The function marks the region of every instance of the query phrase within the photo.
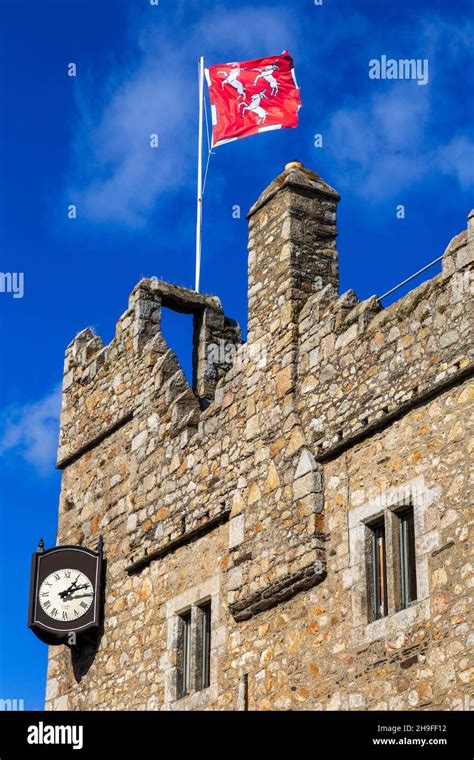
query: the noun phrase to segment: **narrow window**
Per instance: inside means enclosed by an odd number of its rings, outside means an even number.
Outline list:
[[[417,599],[416,567],[415,546],[414,516],[412,506],[410,508],[398,514],[399,522],[399,550],[400,566],[399,570],[400,576],[400,600],[402,609],[406,608]]]
[[[209,602],[200,607],[202,618],[201,616],[200,647],[200,663],[199,688],[204,689],[210,686],[210,662],[211,640],[211,603]]]
[[[378,619],[387,615],[387,588],[386,555],[385,528],[383,520],[369,526],[371,533],[371,577],[372,587],[373,619]]]
[[[182,614],[179,618],[179,623],[180,627],[179,634],[179,654],[178,681],[178,691],[179,697],[183,697],[189,693],[191,684],[191,611]]]

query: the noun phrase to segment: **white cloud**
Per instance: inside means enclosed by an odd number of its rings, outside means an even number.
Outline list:
[[[117,71],[111,71],[101,94],[95,92],[91,76],[85,86],[78,80],[77,106],[79,114],[78,127],[73,139],[74,166],[67,194],[78,207],[80,216],[98,222],[114,222],[134,227],[145,225],[157,200],[162,192],[178,191],[186,181],[194,181],[197,146],[197,56],[203,54],[213,63],[229,60],[233,54],[240,58],[279,53],[295,41],[294,22],[289,13],[251,7],[210,11],[194,28],[186,26],[186,36],[180,37],[176,26],[165,29],[148,22],[136,33],[140,56],[133,67],[119,66]],[[154,150],[148,145],[151,133],[159,133],[160,148]],[[109,93],[105,106],[100,110],[97,105]]]
[[[338,110],[330,118],[325,131],[327,147],[333,160],[338,184],[341,188],[348,187],[352,192],[375,201],[381,201],[396,196],[421,181],[440,173],[446,174],[465,188],[474,181],[474,142],[466,135],[458,135],[445,144],[436,142],[433,120],[433,111],[428,88],[418,88],[415,82],[396,83],[385,93],[374,94],[366,103]]]
[[[419,153],[429,115],[428,97],[421,88],[405,89],[414,82],[395,85],[387,94],[376,93],[366,104],[338,110],[330,119],[326,130],[326,145],[334,158],[335,170],[340,176],[339,182],[341,186],[350,186],[351,190],[364,196],[374,196],[379,200],[392,196],[422,177],[427,167],[425,157]]]
[[[48,474],[54,468],[58,441],[59,427],[59,418],[61,402],[61,390],[58,386],[51,394],[36,402],[7,410],[0,414],[0,456],[10,452],[19,456],[34,466],[36,470],[42,474]]]
[[[197,141],[197,59],[202,53],[210,64],[278,53],[286,47],[298,58],[299,23],[290,9],[248,6],[209,9],[193,26],[189,19],[189,2],[180,3],[168,22],[161,16],[159,23],[151,22],[148,12],[132,28],[129,50],[135,50],[135,58],[108,63],[108,71],[90,71],[75,81],[78,117],[73,139],[73,168],[68,182],[67,199],[78,204],[80,217],[100,223],[110,222],[134,228],[145,227],[152,218],[159,198],[176,203],[176,196],[195,182]],[[454,133],[444,145],[439,142],[439,112],[446,105],[434,99],[449,96],[449,84],[470,44],[470,26],[456,27],[431,13],[416,27],[402,24],[400,33],[406,49],[430,60],[430,84],[421,88],[414,82],[375,82],[366,87],[360,80],[353,83],[358,96],[334,113],[328,113],[323,129],[325,147],[333,165],[331,175],[339,187],[375,201],[393,198],[427,178],[443,173],[464,187],[472,181],[472,156],[474,145],[468,133]],[[383,37],[365,15],[352,14],[319,37],[319,48],[330,63],[338,53],[345,34],[363,41],[358,56],[367,56],[367,84],[369,60],[383,43]],[[318,72],[313,70],[313,60],[308,56],[298,61],[297,70],[314,77],[314,98],[318,105],[317,114],[310,94],[303,95],[306,121],[312,114],[317,124],[326,111],[318,100]],[[338,58],[338,65],[329,65],[325,76],[350,76]],[[159,134],[160,146],[156,151],[148,147],[151,132]],[[443,88],[432,85],[445,79]],[[179,25],[180,12],[187,24]]]
[[[437,154],[441,170],[448,174],[455,175],[462,187],[466,188],[474,184],[474,142],[466,137],[462,136],[454,138],[448,145],[439,148]]]
[[[414,59],[422,52],[429,59],[430,83],[425,87],[418,87],[415,81],[374,82],[372,93],[333,113],[328,119],[325,127],[326,145],[333,161],[335,181],[341,189],[347,188],[364,198],[377,202],[396,197],[419,182],[444,174],[465,188],[474,182],[474,143],[468,131],[470,124],[443,141],[440,133],[441,109],[453,109],[461,105],[458,114],[461,120],[462,104],[449,101],[452,76],[461,76],[460,66],[464,56],[469,55],[474,24],[468,20],[461,28],[434,15],[429,15],[414,29],[404,29],[405,45],[409,50],[411,37]],[[444,102],[438,102],[441,92]],[[433,87],[436,80],[439,87]],[[444,79],[444,87],[439,83]]]

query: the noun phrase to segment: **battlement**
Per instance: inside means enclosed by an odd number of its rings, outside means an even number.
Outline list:
[[[334,288],[329,285],[308,300],[300,316],[300,345],[298,375],[300,408],[311,432],[311,442],[317,458],[328,458],[375,427],[389,422],[409,407],[472,371],[474,338],[473,309],[474,215],[471,211],[467,230],[454,237],[444,252],[441,275],[425,282],[386,309],[382,308],[375,296],[361,302],[351,290],[338,297]]]
[[[192,290],[153,279],[142,279],[130,294],[128,308],[117,323],[114,339],[106,346],[90,327],[79,333],[67,348],[64,367],[63,398],[58,466],[62,465],[109,431],[114,430],[160,394],[165,398],[170,412],[181,425],[195,425],[201,408],[205,408],[213,397],[217,382],[230,366],[225,355],[218,355],[208,350],[210,345],[223,341],[227,344],[241,345],[241,332],[237,323],[225,316],[219,299],[213,296],[199,294]],[[191,389],[174,352],[168,346],[161,332],[161,308],[194,315],[193,348],[193,383]]]
[[[254,323],[247,344],[241,345],[240,326],[224,315],[220,299],[154,279],[142,279],[132,291],[127,310],[119,319],[114,338],[108,346],[89,328],[78,334],[66,350],[58,466],[63,468],[115,437],[124,425],[130,430],[122,458],[133,457],[142,481],[159,465],[163,482],[170,485],[158,509],[149,494],[134,500],[128,533],[131,563],[180,536],[185,524],[190,531],[232,506],[228,496],[236,482],[247,483],[247,478],[237,474],[245,455],[234,453],[233,477],[202,461],[206,450],[211,458],[231,431],[256,450],[251,454],[258,457],[263,438],[272,441],[285,431],[285,443],[259,469],[265,482],[246,498],[273,493],[268,484],[296,483],[297,501],[314,526],[322,509],[319,464],[376,428],[383,427],[413,405],[472,371],[473,327],[468,302],[472,297],[472,268],[474,245],[474,212],[469,215],[468,229],[452,239],[445,252],[442,272],[384,310],[375,295],[361,302],[352,290],[338,295],[335,208],[339,195],[317,175],[293,161],[259,198],[250,211],[249,270],[250,322]],[[161,333],[161,308],[194,315],[193,382],[191,389],[175,356]],[[320,532],[311,530],[307,550],[322,549]],[[294,510],[295,501],[291,490],[279,492],[279,501]],[[230,354],[208,350],[219,342],[239,349]],[[171,485],[185,507],[178,507],[171,495]],[[210,489],[213,496],[211,510],[205,495]],[[148,505],[138,511],[138,502]]]

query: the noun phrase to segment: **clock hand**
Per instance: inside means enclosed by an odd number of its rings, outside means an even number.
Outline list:
[[[92,597],[95,595],[92,593],[85,593],[87,594],[82,594],[75,596],[70,596],[64,601],[68,602],[71,600],[82,599],[80,598],[88,597]]]
[[[84,584],[79,586],[78,586],[70,591],[68,591],[68,593],[63,595],[63,600],[68,598],[78,591],[89,587],[89,584]]]
[[[59,592],[59,594],[58,594],[60,598],[63,598],[68,595],[77,583],[80,576],[80,574],[79,573],[76,579],[65,591]]]

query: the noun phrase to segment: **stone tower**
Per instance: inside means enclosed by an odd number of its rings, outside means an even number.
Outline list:
[[[287,164],[284,172],[269,185],[249,211],[249,322],[248,327],[249,341],[254,341],[267,334],[284,309],[288,321],[280,326],[284,332],[289,322],[296,322],[299,311],[309,295],[316,292],[326,285],[331,284],[337,289],[339,285],[338,262],[336,247],[336,205],[340,198],[338,194],[316,174],[304,168],[301,163],[295,161]],[[276,251],[274,241],[279,241]]]
[[[353,290],[339,295],[335,223],[338,194],[315,173],[292,161],[249,211],[249,325],[247,342],[242,345],[239,326],[225,315],[218,299],[155,280],[142,280],[135,288],[109,346],[89,329],[79,334],[66,350],[58,466],[63,470],[57,543],[79,543],[93,548],[102,533],[106,565],[104,631],[86,646],[50,648],[46,707],[50,709],[318,709],[468,709],[471,668],[468,638],[469,519],[469,412],[472,408],[472,270],[474,254],[474,215],[445,251],[442,272],[384,310],[375,296],[360,302]],[[193,384],[189,385],[159,326],[163,307],[194,314]]]

